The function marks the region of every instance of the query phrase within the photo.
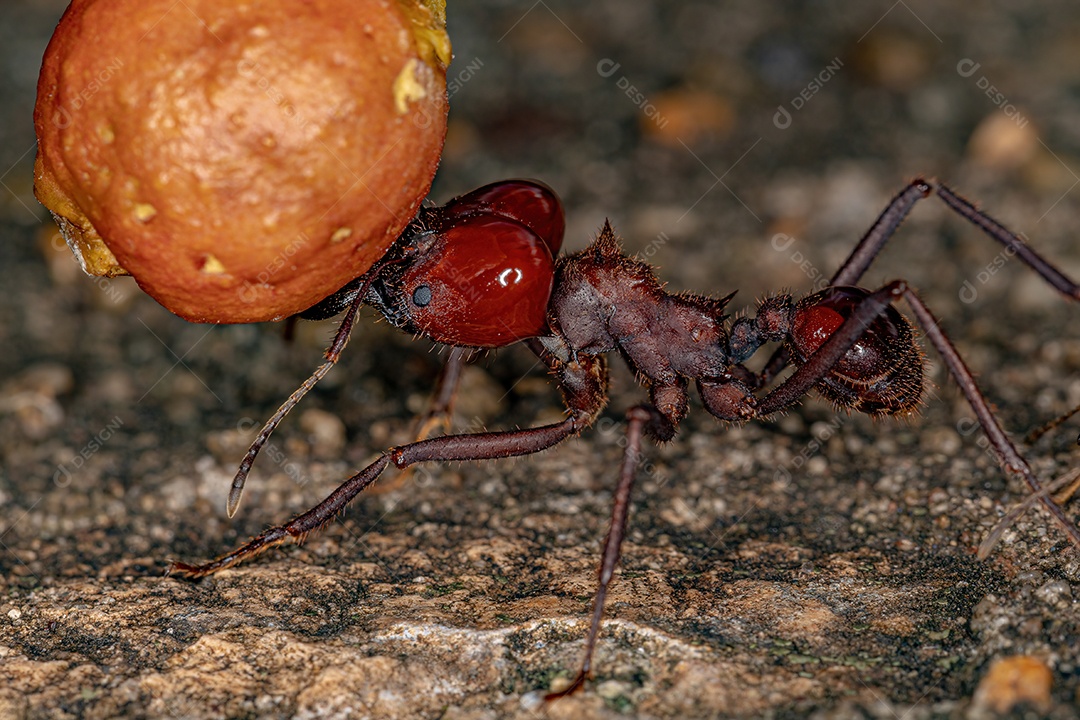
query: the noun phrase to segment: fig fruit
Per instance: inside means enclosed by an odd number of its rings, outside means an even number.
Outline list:
[[[35,172],[35,195],[53,214],[85,271],[97,275],[129,274],[169,311],[196,322],[233,323],[280,319],[310,307],[368,269],[406,226],[427,194],[440,157],[446,126],[445,70],[451,55],[442,0],[251,0],[244,2],[201,0],[74,0],[60,21],[44,56],[34,120],[39,143]]]

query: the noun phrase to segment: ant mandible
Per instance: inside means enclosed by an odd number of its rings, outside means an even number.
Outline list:
[[[929,309],[905,280],[893,280],[874,292],[854,286],[918,200],[936,194],[947,206],[1006,247],[1067,298],[1080,301],[1080,288],[995,220],[946,187],[917,178],[889,203],[824,289],[798,300],[781,293],[760,303],[755,316],[729,321],[723,312],[730,298],[666,292],[649,265],[626,255],[608,222],[588,248],[556,259],[565,227],[560,200],[547,186],[524,179],[494,183],[438,207],[423,208],[388,254],[365,274],[300,316],[317,320],[347,311],[320,367],[289,398],[264,426],[239,467],[228,501],[228,514],[234,515],[253,460],[284,416],[336,363],[347,342],[361,304],[374,305],[395,327],[453,347],[436,396],[445,412],[461,367],[472,350],[524,342],[548,368],[561,392],[568,416],[561,422],[525,429],[439,436],[393,447],[346,481],[318,505],[211,562],[198,566],[174,561],[170,570],[191,577],[205,577],[289,540],[299,542],[328,523],[391,464],[403,469],[418,462],[479,460],[533,454],[580,433],[595,421],[607,403],[607,353],[617,351],[649,392],[651,400],[627,411],[627,436],[582,665],[564,694],[577,690],[589,675],[607,591],[620,555],[643,434],[661,442],[672,439],[688,410],[688,385],[693,380],[706,409],[720,420],[741,423],[789,409],[813,388],[839,407],[878,416],[906,414],[916,410],[924,392],[924,361],[909,321],[892,306],[902,297],[974,411],[1003,469],[1020,475],[1070,539],[1080,546],[1080,535],[1002,429],[967,367]],[[752,372],[742,364],[769,341],[781,343],[761,372]],[[797,369],[774,389],[761,393],[790,362]]]

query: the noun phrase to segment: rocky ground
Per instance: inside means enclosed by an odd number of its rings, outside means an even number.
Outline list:
[[[926,409],[908,422],[868,420],[812,399],[784,418],[728,429],[695,406],[676,442],[650,450],[636,492],[622,567],[612,591],[593,683],[573,698],[543,706],[539,697],[572,673],[579,658],[622,439],[621,413],[643,396],[626,371],[616,371],[611,408],[585,436],[534,458],[422,469],[355,503],[331,530],[198,584],[163,576],[169,558],[207,559],[318,501],[374,453],[409,436],[411,418],[424,409],[441,357],[429,346],[365,321],[341,364],[282,427],[257,467],[238,517],[225,517],[225,490],[252,431],[315,366],[333,324],[304,324],[291,344],[278,326],[199,327],[174,318],[126,282],[89,279],[78,270],[32,196],[32,106],[38,62],[62,2],[17,0],[0,9],[0,183],[0,718],[278,717],[393,718],[598,717],[1075,717],[1080,693],[1080,559],[1041,511],[1024,514],[986,562],[974,550],[1025,489],[999,470],[971,425],[972,413],[933,357]],[[1080,276],[1080,15],[1066,2],[971,4],[916,2],[758,4],[570,2],[452,4],[451,130],[434,197],[440,200],[502,176],[538,176],[564,195],[570,249],[581,248],[606,216],[674,289],[739,293],[734,308],[782,288],[804,293],[830,274],[892,195],[917,173],[939,176],[995,213],[1073,275]],[[1080,402],[1080,313],[1006,253],[930,199],[868,274],[867,285],[902,276],[921,288],[1016,438]],[[458,411],[463,428],[533,425],[559,415],[557,395],[523,350],[493,352],[468,372]],[[1055,478],[1078,464],[1075,420],[1023,450],[1043,478]]]

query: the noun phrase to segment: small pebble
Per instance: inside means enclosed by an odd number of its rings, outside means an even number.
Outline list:
[[[977,125],[969,141],[967,151],[970,157],[979,164],[991,169],[1006,170],[1014,169],[1026,163],[1039,150],[1039,136],[1033,125],[1015,117],[1011,117],[1001,110],[994,110]]]
[[[317,409],[308,409],[303,412],[299,421],[301,429],[307,434],[314,456],[321,458],[334,458],[340,456],[345,446],[346,440],[346,429],[344,423],[338,416],[326,411]]]
[[[856,47],[854,66],[857,73],[870,83],[897,92],[908,91],[924,79],[932,66],[932,52],[925,38],[894,32],[881,28],[868,34]]]
[[[722,139],[729,135],[735,123],[735,112],[731,103],[724,97],[708,92],[686,89],[677,89],[655,95],[652,103],[643,104],[639,124],[644,133],[664,143],[679,147],[681,142],[692,145],[709,136]]]
[[[1035,589],[1035,596],[1046,604],[1053,606],[1066,606],[1072,603],[1072,595],[1071,588],[1068,582],[1061,580],[1052,580]]]
[[[972,706],[972,715],[980,716],[988,711],[1000,714],[1008,713],[1024,703],[1043,713],[1047,712],[1051,706],[1052,675],[1048,666],[1041,660],[1031,656],[1020,655],[1001,658],[994,661],[976,689]]]
[[[65,415],[63,408],[57,400],[57,396],[71,392],[74,387],[74,375],[66,365],[45,362],[34,365],[12,378],[0,388],[0,414],[11,414],[15,416],[24,435],[33,440],[42,440],[63,423]]]

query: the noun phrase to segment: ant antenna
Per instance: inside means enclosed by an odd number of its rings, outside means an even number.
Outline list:
[[[264,425],[244,457],[232,482],[227,503],[227,513],[230,518],[235,515],[241,500],[247,477],[257,456],[273,432],[288,413],[329,371],[338,361],[342,352],[347,344],[360,307],[374,279],[378,275],[375,267],[368,274],[367,279],[361,284],[352,300],[331,344],[324,353],[326,361],[316,369],[312,375],[297,388]]]

